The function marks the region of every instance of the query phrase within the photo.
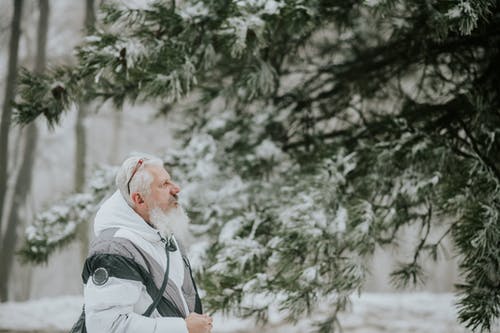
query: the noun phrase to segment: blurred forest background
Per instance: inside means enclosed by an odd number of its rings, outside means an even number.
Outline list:
[[[127,105],[122,109],[115,108],[111,103],[91,104],[82,107],[81,113],[69,112],[64,118],[60,126],[50,129],[42,119],[36,122],[37,132],[35,142],[28,146],[30,152],[25,152],[27,135],[33,128],[12,124],[7,162],[9,172],[6,217],[17,206],[20,216],[15,224],[16,236],[15,248],[18,252],[24,240],[26,227],[33,223],[35,214],[73,192],[83,190],[84,175],[88,175],[101,165],[117,165],[132,151],[142,151],[162,155],[164,150],[176,143],[172,141],[171,124],[167,118],[158,116],[158,106],[153,104],[131,106]],[[80,276],[83,262],[80,252],[81,243],[77,241],[59,252],[45,265],[35,266],[21,263],[20,257],[10,252],[12,266],[4,274],[10,275],[7,295],[4,300],[23,300],[65,294],[80,294],[82,290]],[[46,60],[48,64],[74,63],[73,48],[82,41],[85,34],[85,20],[88,10],[97,11],[98,1],[55,1],[49,3],[46,48]],[[32,70],[36,63],[38,21],[40,13],[39,1],[25,1],[20,22],[19,51],[19,65]],[[1,76],[6,79],[9,53],[10,26],[14,12],[13,2],[3,1],[1,5]],[[33,154],[27,173],[32,172],[31,185],[24,194],[23,203],[20,207],[13,204],[14,184],[25,154]],[[7,79],[0,81],[3,102]],[[6,237],[7,223],[2,223],[2,235]],[[4,255],[2,250],[2,260],[7,260]],[[7,281],[3,275],[1,281]],[[2,246],[7,242],[2,239]]]
[[[193,232],[200,242],[192,249],[196,267],[205,274],[206,300],[212,309],[231,310],[265,320],[269,302],[279,302],[293,317],[326,302],[335,309],[320,328],[328,332],[352,292],[400,292],[403,285],[412,290],[461,293],[462,319],[470,328],[487,327],[499,315],[499,251],[498,96],[499,9],[497,1],[451,1],[444,6],[432,1],[420,5],[405,1],[311,1],[232,1],[189,1],[156,3],[151,7],[140,1],[128,1],[126,8],[111,1],[3,1],[0,5],[0,96],[3,103],[0,175],[2,214],[1,233],[0,296],[3,301],[82,293],[80,273],[91,233],[92,214],[97,203],[110,192],[113,170],[130,152],[141,151],[161,156],[184,191],[183,202],[193,218]],[[10,104],[17,92],[15,109]]]
[[[172,136],[172,123],[167,117],[159,114],[158,105],[153,104],[139,105],[126,105],[123,109],[116,109],[110,102],[103,105],[96,104],[87,106],[87,112],[84,124],[86,135],[85,169],[87,174],[100,165],[118,165],[130,152],[149,152],[162,156],[171,144],[177,148]],[[26,208],[17,228],[18,250],[23,240],[24,230],[33,220],[33,216],[43,208],[59,200],[77,188],[75,176],[77,165],[76,155],[77,143],[77,112],[69,112],[63,119],[61,126],[50,129],[42,118],[37,122],[39,136],[32,166],[33,182],[26,201]],[[69,248],[59,252],[45,266],[37,267],[22,265],[18,259],[14,259],[11,282],[9,292],[11,300],[22,300],[62,294],[81,293],[81,282],[80,275],[83,263],[79,255],[79,245],[76,241]],[[85,2],[56,1],[52,3],[48,22],[47,45],[47,61],[52,64],[61,62],[70,64],[76,60],[72,57],[73,48],[82,42],[84,36]],[[33,68],[35,63],[39,12],[38,1],[26,1],[21,23],[19,58],[19,65],[28,68]],[[453,283],[457,281],[456,263],[450,255],[442,262],[429,264],[429,272],[430,278],[422,289],[437,292],[453,291]],[[389,283],[388,272],[396,257],[391,251],[380,251],[375,257],[371,278],[367,283],[367,290],[379,291],[395,290]],[[1,75],[5,78],[7,73],[9,30],[13,12],[12,2],[2,2],[2,32]],[[9,162],[13,171],[20,165],[22,153],[21,149],[26,129],[14,123],[10,136],[12,144],[9,150]],[[6,80],[2,80],[2,92],[5,91]],[[95,11],[98,7],[98,1],[94,6]]]

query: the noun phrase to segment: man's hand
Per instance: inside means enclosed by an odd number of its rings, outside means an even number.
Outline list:
[[[201,315],[193,312],[188,315],[185,320],[186,322],[187,330],[188,328],[189,333],[211,333],[213,319],[209,316],[205,314]]]

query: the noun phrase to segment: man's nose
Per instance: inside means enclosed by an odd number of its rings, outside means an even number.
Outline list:
[[[170,189],[170,193],[171,195],[175,195],[179,193],[181,189],[180,186],[175,183],[172,182],[171,185],[172,185]]]

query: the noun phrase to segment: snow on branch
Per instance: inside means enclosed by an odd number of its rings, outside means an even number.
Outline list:
[[[75,237],[78,225],[91,222],[95,213],[99,203],[112,189],[112,184],[114,184],[114,178],[115,168],[105,167],[95,172],[90,182],[89,191],[85,193],[72,194],[61,202],[55,204],[48,209],[38,214],[37,215],[33,224],[26,228],[25,233],[25,242],[19,253],[24,261],[35,263],[37,264],[46,263],[52,253],[57,249],[65,245]]]

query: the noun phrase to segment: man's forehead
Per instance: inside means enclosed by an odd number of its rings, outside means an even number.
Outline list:
[[[170,175],[164,167],[156,165],[149,165],[147,166],[149,170],[153,175],[155,179],[160,180],[169,180],[171,179]]]

